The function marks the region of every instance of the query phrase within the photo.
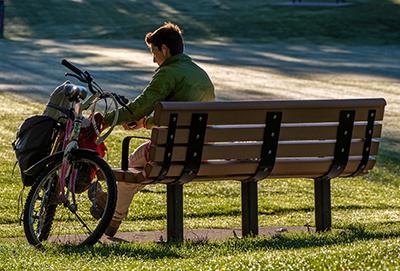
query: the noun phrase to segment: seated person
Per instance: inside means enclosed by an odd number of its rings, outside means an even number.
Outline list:
[[[177,25],[170,23],[166,23],[153,32],[148,33],[145,38],[145,42],[150,49],[153,57],[153,62],[157,63],[158,67],[155,72],[149,84],[137,98],[127,105],[131,112],[124,108],[119,109],[119,118],[117,124],[122,124],[125,129],[151,128],[153,124],[151,115],[156,104],[161,101],[213,101],[215,98],[214,86],[206,72],[196,64],[192,60],[188,55],[184,54],[184,44],[181,30]],[[142,189],[146,185],[121,182],[117,183],[118,193],[116,209],[111,222],[105,232],[106,235],[111,236],[115,235],[123,219],[127,217],[128,213],[129,207],[135,194]],[[150,141],[138,147],[129,157],[129,168],[142,168],[147,164],[150,144]],[[105,205],[106,194],[99,189],[92,186],[89,190],[89,196],[93,201],[96,196],[97,205],[92,208],[96,208],[92,214],[96,213],[101,215]],[[106,127],[113,122],[115,111],[105,116],[104,123]]]

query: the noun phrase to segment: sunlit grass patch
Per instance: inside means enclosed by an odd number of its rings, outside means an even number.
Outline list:
[[[188,270],[253,270],[338,270],[367,269],[378,270],[391,269],[400,264],[399,256],[400,250],[400,238],[395,236],[386,238],[382,235],[353,230],[334,233],[318,234],[283,234],[273,237],[242,239],[230,239],[224,242],[209,242],[195,243],[189,242],[182,244],[160,244],[148,243],[134,244],[96,245],[92,248],[54,247],[49,247],[43,252],[38,251],[20,241],[12,242],[0,242],[0,268],[7,270],[27,270],[50,269],[60,270],[67,266],[69,270],[175,270],[179,269]]]
[[[10,143],[14,138],[16,129],[23,119],[34,114],[41,114],[44,105],[16,95],[0,95],[11,108],[24,108],[23,113],[18,110],[3,109],[0,125],[1,134],[0,149],[2,159],[0,165],[0,270],[40,270],[45,269],[68,270],[200,270],[209,269],[229,270],[233,269],[244,270],[254,269],[269,270],[328,270],[369,269],[377,270],[388,269],[400,265],[400,208],[399,171],[398,165],[391,157],[382,159],[371,173],[364,177],[335,179],[331,181],[332,197],[332,233],[283,233],[273,236],[239,239],[233,238],[223,242],[204,239],[200,242],[186,242],[182,244],[165,244],[147,243],[102,245],[98,244],[91,248],[77,248],[65,246],[48,246],[45,251],[39,251],[28,245],[17,215],[17,203],[18,193],[22,186],[19,177],[18,167],[13,178],[11,174],[14,158]],[[184,186],[184,225],[187,229],[210,228],[241,229],[241,200],[240,183],[232,181],[223,182],[191,183]],[[293,226],[314,225],[314,202],[313,181],[308,179],[272,179],[259,182],[259,225],[263,227],[278,226],[282,227]],[[122,224],[120,230],[125,232],[136,231],[163,231],[166,227],[166,190],[164,185],[149,185],[134,197],[129,216]],[[108,151],[107,159],[112,166],[119,167],[122,138],[132,133],[117,128],[107,141]],[[131,150],[140,144],[143,140],[133,140]],[[150,136],[148,131],[138,131],[137,135]]]

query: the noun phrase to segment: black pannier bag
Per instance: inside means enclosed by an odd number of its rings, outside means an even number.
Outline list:
[[[57,122],[50,117],[42,115],[36,115],[38,116],[33,116],[25,120],[20,126],[17,132],[16,140],[12,143],[20,169],[22,181],[25,186],[33,186],[37,176],[28,176],[24,174],[24,171],[42,159],[50,154],[52,146],[57,130]]]

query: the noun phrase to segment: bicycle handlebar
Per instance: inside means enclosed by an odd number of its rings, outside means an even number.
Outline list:
[[[71,63],[69,62],[65,59],[64,58],[61,62],[62,66],[63,65],[78,75],[78,76],[83,77],[84,77],[84,73],[78,68]]]
[[[100,97],[105,97],[104,92],[101,88],[93,79],[89,72],[86,71],[84,72],[74,65],[65,59],[63,59],[60,63],[75,73],[77,75],[66,73],[66,76],[72,76],[76,78],[82,82],[86,83],[88,86],[89,91],[95,96],[100,95]],[[133,114],[133,112],[127,106],[127,105],[129,101],[123,96],[113,93],[108,93],[111,95],[115,98],[117,103],[123,107],[127,109],[127,111]]]

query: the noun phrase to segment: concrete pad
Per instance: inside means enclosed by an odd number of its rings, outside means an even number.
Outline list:
[[[131,243],[158,242],[163,242],[167,240],[166,233],[165,231],[145,231],[141,232],[118,232],[115,237],[108,237],[104,235],[99,241],[104,244],[118,243],[122,242]],[[185,241],[200,242],[220,240],[221,241],[231,238],[242,238],[241,229],[185,229],[184,231]],[[274,227],[265,227],[259,228],[259,236],[274,236],[286,232],[315,232],[315,228],[303,226],[280,227],[276,226]]]
[[[138,232],[118,232],[115,237],[109,237],[104,234],[98,242],[102,244],[125,243],[143,243],[150,242],[161,243],[166,242],[167,238],[166,231],[142,231]],[[232,238],[242,238],[241,229],[214,229],[210,228],[208,229],[185,229],[184,232],[185,241],[197,242],[216,241],[223,241]],[[299,226],[274,226],[272,227],[259,227],[259,236],[276,236],[283,233],[290,232],[315,232],[315,227]],[[77,244],[82,241],[87,235],[73,234],[68,234],[66,235],[57,235],[49,237],[49,242],[55,244]],[[12,242],[19,240],[27,241],[24,237],[10,237],[8,238],[0,238],[1,241]]]

